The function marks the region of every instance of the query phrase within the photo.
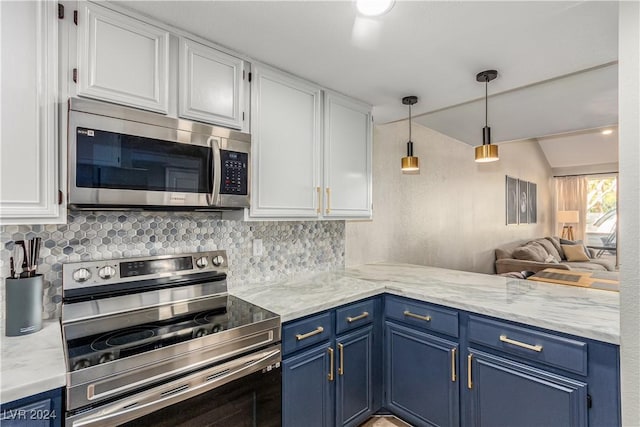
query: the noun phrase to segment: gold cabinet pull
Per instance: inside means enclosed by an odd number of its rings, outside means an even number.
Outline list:
[[[473,384],[472,381],[472,361],[473,355],[471,354],[469,354],[467,360],[468,367],[467,365],[468,371],[468,381],[467,385],[468,389],[472,389]]]
[[[319,215],[321,212],[321,187],[316,187],[317,197],[317,209],[316,211]]]
[[[456,382],[457,377],[456,372],[456,356],[457,350],[458,349],[454,348],[451,351],[451,372],[452,372],[451,376],[451,380],[452,382]]]
[[[318,326],[316,329],[310,332],[303,334],[296,334],[296,341],[300,341],[318,334],[322,333],[324,330],[323,326]]]
[[[334,369],[334,352],[333,348],[329,347],[328,350],[330,361],[330,367],[328,377],[329,382],[334,380],[334,373],[333,375]]]
[[[331,210],[331,190],[328,186],[326,189],[327,198],[326,209],[326,214],[330,214]]]
[[[502,342],[510,344],[527,349],[537,352],[541,352],[543,350],[543,346],[541,345],[533,345],[514,340],[510,339],[505,335],[500,335],[499,339]]]
[[[410,312],[411,311],[405,310],[403,314],[405,315],[403,316],[415,318],[421,320],[427,321],[427,322],[431,321],[431,316],[427,315],[425,315],[425,316],[412,313]]]
[[[342,376],[344,373],[344,347],[342,344],[338,344],[339,358],[339,362],[338,375]]]
[[[365,318],[368,317],[369,313],[365,311],[361,314],[355,317],[347,317],[346,319],[348,323],[352,323],[354,322]]]

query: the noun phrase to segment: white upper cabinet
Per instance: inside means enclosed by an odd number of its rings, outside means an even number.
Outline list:
[[[34,2],[2,2],[0,4],[1,76],[0,91],[2,98],[0,137],[0,223],[4,225],[11,224],[35,224],[62,223],[66,221],[66,209],[58,204],[59,184],[57,122],[57,90],[58,40],[57,3],[48,1]]]
[[[143,109],[164,113],[168,113],[169,51],[169,32],[160,28],[92,3],[80,2],[78,14],[78,73],[77,77],[78,95],[94,98]]]
[[[215,123],[220,125],[237,129],[243,129],[243,112],[241,108],[244,99],[243,88],[244,64],[242,60],[186,38],[180,38],[179,105],[179,116],[205,122]]]
[[[251,204],[250,217],[317,218],[320,212],[320,151],[321,88],[264,66],[254,66],[251,97],[252,169]]]
[[[355,101],[340,95],[326,91],[324,102],[324,170],[325,206],[323,215],[327,217],[358,218],[370,218],[372,214],[372,173],[371,168],[372,146],[371,132],[372,128],[372,118],[369,106]]]
[[[320,87],[267,67],[254,65],[252,86],[252,168],[251,207],[244,219],[294,219],[298,218],[319,219],[342,219],[371,218],[372,212],[371,132],[372,120],[369,106],[332,92],[326,92],[323,106],[321,100],[322,91]]]

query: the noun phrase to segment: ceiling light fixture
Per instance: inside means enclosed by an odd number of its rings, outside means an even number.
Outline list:
[[[409,96],[402,98],[403,105],[409,105],[409,139],[407,143],[407,156],[401,159],[401,169],[403,173],[419,171],[419,161],[418,157],[413,156],[413,143],[411,140],[411,106],[418,102],[417,96]]]
[[[498,151],[498,146],[491,143],[491,130],[488,124],[488,82],[493,80],[497,77],[498,73],[496,70],[487,70],[477,74],[475,79],[479,82],[485,82],[485,126],[483,129],[483,145],[475,147],[475,161],[480,163],[491,162],[499,160]]]
[[[356,8],[360,14],[369,17],[379,16],[388,12],[393,6],[395,2],[394,0],[356,0]]]
[[[610,129],[606,129],[601,132],[602,135],[611,135],[613,132],[614,131]]]

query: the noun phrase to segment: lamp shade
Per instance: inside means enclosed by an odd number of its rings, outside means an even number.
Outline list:
[[[576,224],[580,222],[579,219],[579,211],[575,210],[569,210],[565,211],[558,211],[556,216],[557,218],[557,222],[560,223],[574,223]]]

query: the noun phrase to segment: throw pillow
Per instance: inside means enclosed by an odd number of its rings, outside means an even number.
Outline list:
[[[558,264],[559,262],[554,256],[550,254],[545,260],[544,262],[547,263],[553,263]]]
[[[545,238],[551,242],[559,254],[560,256],[560,260],[565,259],[564,253],[563,253],[559,239],[559,237],[553,236]]]
[[[533,242],[517,248],[513,252],[513,257],[516,259],[533,261],[540,262],[544,262],[549,255],[544,248],[540,245]]]
[[[588,261],[590,260],[586,253],[585,253],[583,245],[562,245],[562,248],[567,259],[567,261]]]
[[[583,246],[584,250],[584,251],[589,258],[591,258],[591,255],[589,250],[583,242],[582,240],[577,240],[573,241],[560,238],[560,241],[561,245],[579,245]]]
[[[534,241],[544,247],[547,253],[550,255],[558,262],[562,259],[559,252],[551,242],[551,241],[545,238],[541,238]]]

